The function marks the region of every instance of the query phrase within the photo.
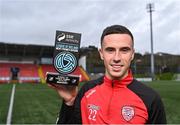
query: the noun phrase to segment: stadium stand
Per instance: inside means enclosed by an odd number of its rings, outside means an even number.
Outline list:
[[[12,82],[27,83],[38,83],[40,82],[45,83],[46,73],[49,72],[56,72],[56,71],[53,66],[53,65],[44,64],[39,66],[34,64],[26,64],[8,63],[0,63],[0,83],[8,83]],[[78,66],[76,70],[71,74],[76,75],[78,75],[80,78],[80,82],[86,81],[90,79],[86,72],[85,71],[81,66]],[[13,72],[12,74],[11,69],[12,67],[20,69],[17,75],[18,78],[13,79]]]
[[[5,64],[5,66],[2,64],[0,64],[0,83],[7,83],[5,82],[9,83],[10,81],[10,71],[9,66],[8,68]]]
[[[41,65],[43,76],[44,79],[46,76],[46,72],[56,72],[56,71],[52,65],[44,64],[42,65]]]
[[[40,82],[40,78],[38,72],[38,66],[34,64],[23,64],[19,66],[20,70],[19,75],[19,82],[21,83],[28,82],[33,83],[31,82],[35,83],[33,82],[37,83]]]
[[[40,82],[40,79],[38,73],[38,69],[37,65],[33,64],[29,64],[13,63],[0,63],[0,81],[1,83],[5,82],[9,83],[10,82],[19,82],[21,83],[26,82],[30,82],[35,83]]]
[[[45,83],[46,72],[56,72],[52,64],[53,50],[53,46],[33,45],[14,44],[6,43],[0,43],[0,83]],[[90,79],[88,75],[84,69],[80,66],[77,67],[77,68],[72,74],[80,76],[80,82],[84,81],[88,81]]]

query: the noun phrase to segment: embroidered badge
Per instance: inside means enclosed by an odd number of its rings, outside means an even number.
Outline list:
[[[135,116],[135,111],[133,107],[131,106],[123,106],[121,111],[122,117],[123,115],[124,120],[129,121]]]

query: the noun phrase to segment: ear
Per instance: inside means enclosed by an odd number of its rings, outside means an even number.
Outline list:
[[[133,52],[131,58],[131,62],[134,58],[135,52],[135,49],[133,49]]]
[[[99,51],[100,56],[101,60],[105,60],[104,59],[102,51],[102,48],[100,48]]]

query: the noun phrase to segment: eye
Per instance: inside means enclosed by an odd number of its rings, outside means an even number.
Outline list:
[[[128,47],[124,47],[120,49],[121,52],[126,53],[130,51],[132,49]]]
[[[109,47],[105,49],[105,51],[110,53],[114,51],[116,49]]]

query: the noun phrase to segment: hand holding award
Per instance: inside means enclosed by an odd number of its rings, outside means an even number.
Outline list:
[[[55,46],[53,60],[53,65],[54,67],[58,73],[47,72],[46,77],[46,81],[49,85],[51,87],[55,89],[58,93],[64,100],[67,105],[72,105],[77,94],[77,88],[79,81],[79,76],[73,75],[71,74],[74,72],[78,65],[79,53],[80,44],[81,34],[69,32],[60,31],[56,31]]]

